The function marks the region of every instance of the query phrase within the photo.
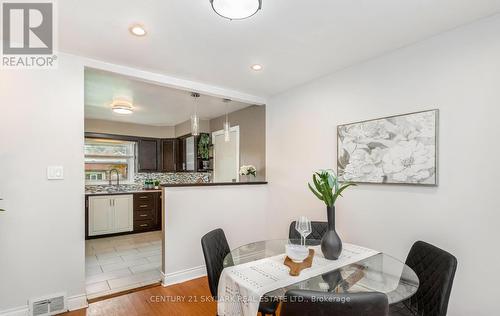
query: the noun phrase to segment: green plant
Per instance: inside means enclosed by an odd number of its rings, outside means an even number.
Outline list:
[[[349,186],[356,186],[356,184],[347,182],[340,184],[337,176],[333,170],[328,169],[326,170],[321,170],[313,174],[313,180],[314,188],[309,182],[308,185],[309,189],[314,193],[316,197],[325,203],[327,207],[333,207],[338,197],[342,196],[342,192]]]
[[[209,134],[201,134],[200,137],[198,144],[198,155],[203,159],[209,159],[209,149],[210,139]]]

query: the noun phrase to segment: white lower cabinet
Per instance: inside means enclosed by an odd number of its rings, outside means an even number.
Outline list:
[[[114,233],[118,232],[133,231],[133,195],[120,195],[113,198],[114,214]]]
[[[89,202],[88,235],[92,236],[110,234],[122,232],[133,231],[133,195],[117,195],[113,196],[93,196],[89,197]]]

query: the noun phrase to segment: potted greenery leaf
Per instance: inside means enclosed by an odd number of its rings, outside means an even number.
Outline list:
[[[324,257],[331,260],[335,260],[338,259],[342,251],[342,242],[335,230],[335,203],[337,199],[347,187],[356,185],[348,182],[340,184],[337,176],[333,170],[329,169],[327,170],[321,170],[313,174],[313,185],[308,182],[308,186],[315,196],[326,204],[327,208],[328,229],[321,241],[321,247]]]
[[[209,151],[210,139],[209,134],[202,133],[200,136],[200,138],[198,144],[198,154],[200,157],[200,158],[204,160],[208,160],[209,158]]]

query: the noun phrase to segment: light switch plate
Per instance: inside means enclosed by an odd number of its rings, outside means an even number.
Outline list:
[[[63,166],[48,166],[47,169],[47,179],[50,180],[63,180],[64,178],[64,170]]]

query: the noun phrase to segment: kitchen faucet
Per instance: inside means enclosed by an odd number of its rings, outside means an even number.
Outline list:
[[[112,175],[113,171],[116,172],[117,182],[117,186],[119,186],[119,171],[116,169],[113,169],[109,170],[109,185],[112,185]]]

